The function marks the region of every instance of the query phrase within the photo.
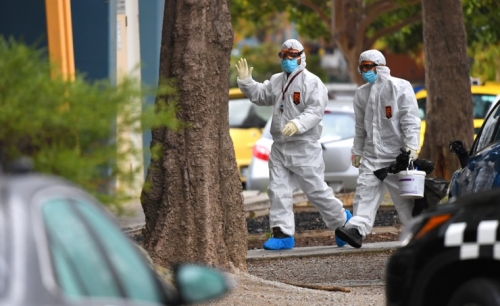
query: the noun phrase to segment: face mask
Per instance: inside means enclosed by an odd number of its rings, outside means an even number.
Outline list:
[[[285,59],[286,60],[282,60],[281,65],[284,71],[288,73],[290,73],[294,71],[295,69],[299,67],[297,58],[293,60]]]
[[[369,70],[371,71],[363,72],[361,73],[362,77],[365,81],[370,83],[374,83],[378,76],[373,70]]]

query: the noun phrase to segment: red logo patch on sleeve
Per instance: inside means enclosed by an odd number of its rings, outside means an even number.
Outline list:
[[[392,118],[392,110],[391,106],[386,106],[385,108],[386,114],[386,118],[388,119]]]
[[[293,95],[293,102],[296,106],[297,105],[300,103],[300,92],[294,92]]]

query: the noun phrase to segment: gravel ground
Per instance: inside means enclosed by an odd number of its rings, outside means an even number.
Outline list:
[[[369,306],[385,306],[385,271],[387,260],[393,251],[385,251],[313,257],[293,258],[285,258],[269,260],[248,260],[248,273],[230,274],[236,285],[235,289],[222,299],[203,305],[273,305],[280,306],[284,305],[293,306],[316,305]],[[296,233],[319,233],[327,229],[318,212],[295,213]],[[401,224],[395,211],[390,209],[380,209],[377,214],[374,226],[394,226],[399,228]],[[247,219],[247,226],[250,236],[256,237],[260,234],[269,232],[269,216]],[[332,236],[319,235],[315,237],[302,237],[296,235],[296,246],[331,245],[333,240]],[[369,235],[363,243],[397,240],[399,233],[384,233],[375,235]],[[317,290],[303,288],[295,285],[332,286],[344,288],[350,292]],[[249,241],[249,249],[257,247],[262,244],[262,240]]]
[[[385,298],[384,275],[387,259],[392,252],[381,252],[379,253],[371,253],[349,254],[319,257],[311,257],[252,261],[248,262],[248,274],[240,273],[231,275],[237,284],[236,288],[222,299],[204,305],[288,305],[293,306],[306,305],[381,306],[385,305]],[[303,288],[285,283],[324,286],[339,286],[351,292],[315,290]]]
[[[323,305],[362,306],[385,306],[385,271],[387,260],[393,251],[382,252],[347,253],[325,256],[294,258],[283,258],[268,260],[248,260],[248,272],[238,272],[234,274],[227,274],[234,284],[234,289],[221,299],[198,305],[239,305],[243,306],[262,305],[284,306]],[[332,245],[333,235],[323,234],[328,231],[318,212],[304,212],[295,214],[296,232],[301,234],[296,235],[296,246]],[[257,247],[262,244],[264,240],[251,240],[251,236],[266,239],[264,234],[269,232],[269,221],[268,216],[254,218],[247,218],[247,225],[249,236],[249,249]],[[380,209],[376,215],[375,226],[392,226],[400,228],[401,224],[395,211],[390,209]],[[363,243],[397,240],[399,233],[384,233],[368,236]],[[303,288],[304,285],[325,287],[337,286],[345,291],[330,291]],[[139,243],[143,240],[141,236],[135,236],[134,240]]]

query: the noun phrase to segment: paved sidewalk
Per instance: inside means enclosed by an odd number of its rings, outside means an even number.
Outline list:
[[[400,241],[392,241],[390,242],[380,242],[363,244],[361,248],[354,248],[347,245],[343,247],[331,246],[300,247],[297,247],[290,250],[274,251],[261,249],[249,250],[247,254],[247,260],[258,260],[282,258],[319,256],[340,254],[353,253],[378,252],[397,249],[400,245]]]

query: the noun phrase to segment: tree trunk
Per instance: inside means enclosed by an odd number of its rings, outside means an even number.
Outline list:
[[[228,99],[230,54],[233,42],[233,32],[231,24],[228,0],[170,0],[165,2],[165,7],[160,60],[160,78],[175,78],[179,91],[179,109],[176,116],[190,126],[178,132],[166,129],[154,129],[151,146],[162,145],[162,157],[151,162],[146,179],[148,187],[143,189],[141,200],[146,217],[145,246],[156,263],[168,267],[181,262],[196,262],[231,270],[235,268],[246,270],[247,234],[243,205],[242,189],[235,159],[233,144],[229,134],[228,115]]]
[[[364,84],[365,82],[357,70],[359,56],[362,52],[372,48],[377,39],[390,34],[397,32],[404,26],[416,23],[421,22],[421,15],[416,15],[411,17],[398,23],[388,26],[368,35],[369,26],[380,14],[395,11],[403,7],[402,3],[392,0],[379,0],[375,1],[355,0],[343,1],[331,0],[332,15],[329,21],[332,33],[332,39],[337,45],[344,56],[348,66],[348,71],[351,81],[360,85]],[[320,17],[323,15],[320,8],[312,4],[311,1],[301,0],[299,2],[310,7],[317,12]],[[420,5],[420,0],[406,0],[405,5],[408,6]],[[324,17],[321,19],[325,20],[328,18]]]
[[[434,161],[437,165],[433,175],[449,180],[454,171],[460,167],[458,158],[451,153],[448,146],[451,141],[462,140],[468,149],[471,146],[474,134],[473,125],[472,97],[470,87],[469,65],[466,50],[466,34],[464,24],[461,0],[422,0],[423,9],[425,69],[426,79],[425,84],[427,92],[426,128],[423,147],[419,157]]]

